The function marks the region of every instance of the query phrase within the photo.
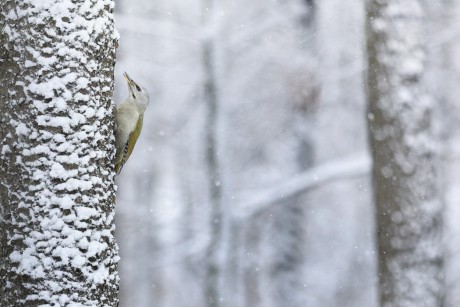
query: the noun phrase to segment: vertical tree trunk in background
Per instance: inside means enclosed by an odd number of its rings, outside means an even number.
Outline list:
[[[224,219],[222,207],[222,199],[221,178],[219,162],[218,143],[218,91],[216,67],[216,53],[215,42],[213,34],[213,22],[215,7],[214,0],[204,0],[203,4],[203,24],[205,31],[210,31],[209,36],[204,38],[202,50],[203,55],[204,95],[207,111],[205,123],[206,127],[206,137],[205,141],[206,151],[206,164],[208,172],[209,185],[210,215],[210,242],[207,251],[207,264],[205,280],[205,299],[209,307],[217,307],[221,305],[220,301],[221,295],[220,290],[220,286],[222,271],[222,265],[220,257],[220,252],[223,241],[223,235]]]
[[[420,2],[416,0],[371,0],[368,5],[368,39],[368,85],[370,142],[374,164],[373,169],[374,192],[377,210],[380,306],[441,306],[443,295],[443,260],[441,230],[442,226],[442,205],[437,185],[437,163],[433,133],[432,112],[433,102],[424,90],[423,77],[425,70],[425,37],[423,32],[424,16]]]
[[[273,236],[273,240],[276,245],[270,276],[273,283],[274,290],[273,295],[274,306],[293,307],[298,307],[305,306],[305,299],[304,294],[305,290],[302,271],[305,255],[305,239],[303,226],[305,219],[304,211],[302,207],[304,199],[300,196],[292,196],[285,200],[281,206],[273,211],[273,226],[276,231]]]
[[[259,255],[260,244],[261,228],[258,221],[256,220],[249,224],[247,224],[243,230],[244,234],[245,261],[244,265],[245,265],[242,281],[244,284],[244,303],[241,305],[245,307],[261,306],[261,301],[260,284],[261,280],[260,273],[260,257],[256,257]]]
[[[305,233],[304,227],[306,218],[304,210],[307,205],[307,195],[294,195],[283,200],[283,204],[270,212],[273,220],[273,234],[272,241],[274,245],[273,258],[270,270],[270,277],[273,288],[273,306],[294,307],[300,307],[305,306],[307,300],[303,269],[306,254]],[[291,130],[294,138],[296,154],[296,160],[293,165],[296,172],[301,173],[312,167],[314,159],[314,143],[311,134],[314,110],[318,97],[317,79],[315,81],[314,66],[316,53],[315,34],[315,4],[314,0],[307,0],[305,4],[305,13],[301,15],[300,22],[301,26],[299,42],[299,48],[307,60],[300,61],[301,71],[294,71],[290,81],[288,99],[292,100],[286,103],[286,111],[289,115],[292,126]]]
[[[15,1],[5,0],[0,5],[0,154],[0,306],[68,306],[117,306],[118,282],[117,267],[118,251],[114,236],[114,219],[113,122],[112,109],[113,73],[116,39],[113,20],[113,0],[89,1],[39,1],[31,0]]]

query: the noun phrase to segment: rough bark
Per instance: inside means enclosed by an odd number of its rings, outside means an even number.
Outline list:
[[[367,45],[368,49],[368,85],[370,144],[374,163],[373,168],[373,178],[377,220],[380,306],[441,306],[443,294],[443,259],[441,234],[442,224],[442,207],[437,182],[437,169],[436,146],[433,133],[433,101],[425,91],[424,80],[426,54],[423,27],[425,18],[419,1],[373,0],[368,3]]]
[[[0,5],[0,144],[0,306],[72,305],[85,306],[117,306],[118,280],[117,270],[118,250],[114,236],[114,211],[115,193],[113,165],[113,134],[112,99],[116,36],[113,27],[113,0],[87,1],[43,1],[27,0],[19,1],[5,0]]]

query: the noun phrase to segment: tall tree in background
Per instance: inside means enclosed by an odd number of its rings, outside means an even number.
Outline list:
[[[118,251],[114,236],[114,207],[113,136],[112,97],[116,38],[113,20],[113,0],[91,1],[7,1],[0,3],[0,138],[1,142],[0,181],[0,306],[72,305],[85,306],[118,306],[118,280],[117,267]]]
[[[217,307],[223,305],[220,301],[222,295],[220,290],[220,286],[222,278],[222,263],[221,256],[225,223],[227,218],[223,210],[221,172],[219,162],[218,135],[219,99],[219,92],[217,70],[216,49],[215,16],[217,8],[214,0],[204,0],[203,5],[202,18],[203,26],[208,35],[203,38],[202,49],[204,97],[207,111],[205,123],[206,127],[205,152],[206,166],[208,174],[209,199],[210,207],[210,242],[207,251],[207,260],[205,290],[205,298],[209,307]]]
[[[295,173],[302,173],[314,165],[314,145],[311,133],[311,127],[313,120],[313,111],[318,101],[318,90],[314,72],[314,63],[316,58],[315,29],[315,4],[313,0],[299,3],[291,3],[292,11],[290,17],[299,21],[299,49],[308,56],[299,57],[301,70],[294,69],[287,73],[286,81],[288,94],[285,112],[289,117],[289,123],[293,125],[286,130],[293,132],[293,144],[295,152],[295,160],[292,166]],[[304,212],[308,202],[305,194],[288,196],[282,201],[282,205],[270,211],[273,222],[273,257],[270,270],[270,276],[273,286],[273,306],[298,307],[306,305],[306,294],[303,267],[306,256],[305,225],[306,217]]]
[[[370,142],[374,164],[373,169],[374,192],[377,211],[377,226],[380,282],[379,287],[381,306],[441,306],[443,297],[443,262],[441,233],[442,225],[442,204],[437,184],[435,141],[433,135],[433,100],[426,94],[423,82],[424,78],[426,54],[423,28],[424,22],[424,13],[418,0],[401,1],[395,0],[371,0],[367,6],[368,34],[367,40],[368,54],[368,86]]]

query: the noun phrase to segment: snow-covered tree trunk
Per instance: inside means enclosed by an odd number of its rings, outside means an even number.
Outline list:
[[[115,193],[113,163],[113,135],[112,96],[116,38],[113,20],[114,1],[110,0],[88,1],[37,0],[4,1],[0,5],[0,204],[0,306],[117,306],[118,280],[117,269],[118,251],[114,236],[114,211]]]
[[[443,295],[443,259],[441,233],[442,227],[442,205],[437,184],[437,162],[432,117],[433,101],[427,94],[423,83],[426,57],[423,27],[424,23],[424,13],[419,0],[371,0],[368,5],[368,85],[370,142],[374,164],[373,169],[374,191],[377,211],[380,306],[441,306]]]

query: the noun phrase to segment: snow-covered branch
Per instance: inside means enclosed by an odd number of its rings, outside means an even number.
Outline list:
[[[240,218],[246,218],[260,214],[278,203],[285,198],[297,195],[334,181],[359,177],[369,174],[371,167],[371,159],[367,153],[362,153],[327,162],[312,168],[306,172],[295,177],[281,184],[242,198],[243,199],[237,209],[235,215]]]

